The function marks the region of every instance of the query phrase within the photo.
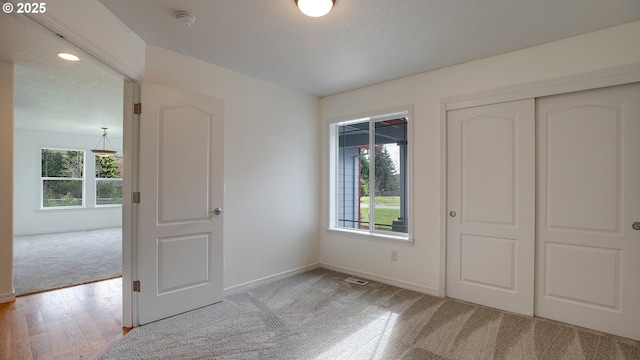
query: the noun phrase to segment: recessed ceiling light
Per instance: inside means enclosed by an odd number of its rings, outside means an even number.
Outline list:
[[[64,52],[61,52],[57,53],[57,56],[63,59],[70,61],[79,61],[80,59],[79,57],[71,53]]]

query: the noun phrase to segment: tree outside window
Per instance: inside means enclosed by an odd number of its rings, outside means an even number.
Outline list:
[[[69,150],[42,148],[41,153],[42,208],[63,207],[79,207],[83,206],[84,172],[84,161],[85,153],[81,150]]]
[[[115,205],[122,205],[122,156],[96,156],[95,161],[96,193],[96,206]]]
[[[408,234],[408,179],[407,175],[408,153],[408,118],[406,112],[353,120],[333,124],[334,143],[336,144],[334,162],[336,177],[334,198],[337,204],[332,215],[336,223],[331,227],[374,232],[387,232],[395,234]]]

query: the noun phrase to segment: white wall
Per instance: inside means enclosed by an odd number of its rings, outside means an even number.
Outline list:
[[[319,262],[318,220],[319,216],[319,137],[318,132],[319,100],[315,97],[263,81],[155,46],[147,45],[145,81],[204,94],[224,100],[225,123],[224,128],[224,175],[226,187],[224,217],[224,250],[225,264],[224,287],[228,289],[259,279],[292,270],[315,265]]]
[[[404,78],[328,97],[321,99],[321,114],[322,182],[321,263],[337,268],[395,283],[433,294],[444,294],[441,282],[441,211],[440,207],[441,155],[441,100],[448,97],[604,69],[640,63],[640,21],[473,62]],[[328,151],[327,147],[328,121],[333,118],[404,105],[413,104],[414,138],[413,200],[415,245],[411,247],[383,243],[336,235],[325,230],[328,226]],[[390,262],[391,250],[398,250],[398,262]]]
[[[13,64],[0,62],[0,275],[0,303],[12,300],[13,296],[13,220],[13,179],[12,175],[13,159],[13,90],[14,68]]]
[[[14,130],[14,234],[19,235],[81,230],[86,230],[122,226],[122,212],[121,207],[95,207],[95,183],[94,178],[95,170],[94,155],[90,151],[96,144],[100,138],[100,134],[93,136],[87,136],[19,129]],[[41,151],[42,147],[81,150],[85,150],[85,208],[79,209],[41,209],[41,182],[40,177],[41,165]],[[122,149],[122,139],[108,137],[114,149]]]

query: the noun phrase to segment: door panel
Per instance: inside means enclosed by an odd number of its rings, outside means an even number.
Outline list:
[[[223,100],[149,84],[142,84],[141,90],[143,109],[140,119],[140,188],[138,252],[138,272],[141,288],[138,298],[139,323],[143,324],[217,302],[222,301],[223,286],[222,227],[222,216],[217,216],[212,212],[216,208],[222,208],[223,194]]]
[[[622,109],[614,105],[577,103],[554,110],[541,109],[545,112],[545,132],[541,135],[546,137],[546,158],[545,171],[547,223],[553,228],[564,228],[570,230],[618,232],[620,223],[619,215],[621,175],[620,158]],[[548,101],[540,100],[543,108]]]
[[[640,84],[634,84],[542,98],[537,101],[538,151],[537,270],[537,286],[536,311],[537,315],[640,340],[640,281],[636,278],[640,272],[640,231],[633,230],[632,224],[640,219],[640,128]]]
[[[535,184],[534,119],[534,100],[519,101],[450,111],[447,116],[448,155],[447,288],[448,296],[510,311],[531,315],[533,311],[534,221]]]
[[[548,243],[546,247],[546,270],[545,288],[548,297],[586,305],[618,310],[620,305],[620,251],[612,249],[605,249],[594,247],[553,243]],[[567,266],[568,262],[572,266]]]
[[[182,236],[158,238],[158,294],[164,294],[194,286],[205,284],[211,280],[208,267],[210,261],[209,254],[212,240],[209,233],[202,234],[190,234]]]
[[[462,234],[461,239],[461,272],[460,281],[464,283],[496,288],[502,290],[514,291],[515,249],[516,240],[512,239],[494,237],[467,235]],[[487,262],[493,264],[493,266],[487,266]]]
[[[514,131],[516,125],[512,117],[497,116],[491,113],[482,113],[471,119],[465,121],[460,124],[461,138],[461,162],[460,166],[462,173],[462,212],[463,222],[488,223],[514,226],[515,215],[514,210],[515,159],[514,155],[515,136]],[[492,211],[487,211],[488,204],[492,204]]]
[[[174,105],[168,106],[161,105],[159,109],[159,140],[158,144],[159,158],[159,164],[158,223],[162,224],[181,221],[208,220],[209,216],[208,212],[211,207],[210,198],[212,183],[209,178],[210,168],[209,154],[212,141],[210,137],[212,133],[211,124],[212,115],[197,108],[181,108]],[[197,161],[192,160],[195,154],[203,154],[202,158]]]

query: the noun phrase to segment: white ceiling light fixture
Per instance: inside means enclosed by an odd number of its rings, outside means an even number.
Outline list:
[[[330,12],[334,5],[336,0],[296,0],[296,3],[301,12],[306,15],[312,17],[320,17],[325,15]]]
[[[118,152],[114,150],[113,151],[113,147],[107,137],[107,129],[109,128],[103,127],[102,126],[103,132],[103,134],[101,138],[97,144],[96,143],[96,148],[91,150],[94,153],[99,156],[104,157],[112,156]],[[106,149],[106,143],[108,142],[111,148],[112,149]],[[102,148],[99,147],[101,142],[102,144]]]
[[[81,59],[76,55],[71,53],[65,52],[59,52],[58,51],[57,56],[65,60],[72,61],[78,61]]]
[[[175,18],[182,23],[185,27],[189,28],[193,26],[195,22],[196,18],[195,15],[192,14],[188,12],[182,11],[178,11],[174,13]]]

